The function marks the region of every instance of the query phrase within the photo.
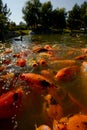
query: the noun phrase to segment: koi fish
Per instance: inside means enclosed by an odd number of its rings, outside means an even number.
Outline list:
[[[19,53],[15,54],[13,54],[13,57],[16,58],[20,58],[21,56],[21,54]]]
[[[87,115],[79,114],[75,114],[77,115],[72,115],[69,117],[64,117],[59,120],[60,121],[54,120],[53,123],[53,130],[87,130]]]
[[[32,61],[32,66],[33,68],[37,68],[39,66],[37,62],[36,61]]]
[[[48,60],[50,60],[50,64],[49,64],[51,67],[52,68],[56,69],[54,68],[58,69],[56,68],[60,69],[64,68],[64,67],[77,65],[77,62],[74,60],[64,60],[60,59],[62,60],[58,59],[55,59],[55,56],[54,58],[52,57]],[[56,58],[58,58],[57,56]]]
[[[45,96],[45,100],[47,101],[43,104],[43,110],[44,114],[46,111],[50,119],[53,119],[51,120],[55,119],[59,120],[63,115],[63,110],[62,106],[58,103],[59,102],[54,99],[56,98],[51,97],[53,96],[49,94]]]
[[[4,66],[0,66],[0,72],[1,72],[7,68]]]
[[[48,50],[46,48],[38,46],[39,47],[34,47],[33,52],[33,53],[38,52],[36,53],[47,52]]]
[[[47,66],[47,61],[45,59],[41,59],[38,61],[41,66]]]
[[[51,81],[55,80],[54,79],[54,75],[57,73],[53,70],[49,69],[48,70],[46,69],[44,70],[42,70],[40,71],[41,75],[44,75],[42,76],[50,80]]]
[[[24,73],[20,75],[19,78],[25,81],[27,81],[28,85],[33,88],[38,88],[43,89],[48,87],[52,87],[52,85],[49,80],[48,80],[44,77],[41,75],[33,73]]]
[[[1,75],[0,78],[4,80],[10,79],[15,77],[15,74],[13,73],[8,73],[4,75]]]
[[[38,127],[37,126],[35,123],[35,130],[51,130],[51,129],[48,125],[44,125],[44,124]]]
[[[76,60],[86,60],[87,58],[87,54],[85,54],[75,57]]]
[[[81,70],[84,72],[87,72],[87,61],[84,61],[81,66]]]
[[[13,90],[3,94],[0,96],[0,119],[6,118],[10,118],[11,117],[15,114],[16,114],[20,105],[22,100],[23,92],[21,88],[16,89],[18,90]]]
[[[21,58],[17,60],[17,65],[21,67],[24,67],[26,64],[26,60]]]
[[[11,63],[11,59],[6,59],[2,61],[3,64],[8,65]]]
[[[2,53],[4,54],[8,54],[12,52],[12,49],[7,49]]]
[[[59,70],[56,75],[55,78],[62,81],[68,81],[74,77],[75,75],[76,77],[76,75],[79,71],[79,67],[77,66],[72,66],[70,67],[66,67],[62,69]]]
[[[52,46],[48,44],[47,44],[43,47],[48,50],[53,50]]]

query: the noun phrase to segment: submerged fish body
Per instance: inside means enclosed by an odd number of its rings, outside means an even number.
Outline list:
[[[28,85],[32,88],[37,88],[44,89],[50,87],[52,87],[52,85],[49,80],[46,79],[46,78],[39,74],[31,73],[23,73],[23,74],[19,76],[19,78],[25,81],[27,81]]]
[[[6,118],[10,118],[11,117],[15,115],[13,114],[16,114],[20,105],[21,105],[22,100],[23,92],[21,88],[16,89],[18,90],[13,90],[3,94],[0,96],[0,119]]]

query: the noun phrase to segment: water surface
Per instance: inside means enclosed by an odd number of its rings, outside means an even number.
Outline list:
[[[87,107],[87,89],[86,85],[87,79],[87,69],[84,71],[83,69],[75,78],[75,79],[68,82],[64,82],[60,83],[60,82],[54,80],[54,77],[58,70],[62,69],[64,67],[68,67],[66,66],[70,65],[65,62],[61,62],[61,61],[68,60],[75,60],[75,57],[82,55],[87,53],[84,49],[87,49],[87,35],[85,34],[81,34],[77,36],[73,36],[73,37],[68,34],[58,35],[60,34],[55,34],[51,35],[31,35],[23,36],[23,40],[21,41],[14,38],[5,43],[0,43],[0,66],[2,66],[3,64],[3,60],[8,59],[12,61],[8,64],[4,64],[5,67],[6,65],[6,69],[4,71],[0,72],[0,76],[4,75],[8,73],[12,73],[19,74],[31,72],[38,74],[41,74],[41,71],[44,70],[52,71],[52,75],[47,77],[51,80],[51,82],[56,85],[57,89],[58,88],[64,89],[67,93],[71,94],[72,97],[76,99],[76,101],[80,103],[80,105],[85,107],[86,109]],[[33,90],[30,90],[28,85],[27,84],[17,80],[14,80],[13,85],[15,89],[19,85],[21,85],[26,94],[26,95],[23,99],[23,104],[20,110],[19,114],[16,115],[10,119],[7,119],[1,120],[0,125],[0,130],[15,130],[13,129],[22,130],[27,130],[31,129],[34,130],[35,128],[35,123],[38,126],[42,124],[46,124],[52,127],[52,120],[50,119],[45,111],[43,112],[44,97],[46,94],[46,92],[43,92],[39,93]],[[54,50],[53,53],[55,57],[56,58],[52,57],[51,58],[43,52],[39,53],[32,53],[33,48],[38,46],[42,47],[46,45],[49,45],[53,47]],[[22,52],[22,58],[23,58],[27,61],[27,65],[23,67],[18,67],[16,64],[17,58],[13,58],[14,53],[15,54]],[[68,116],[70,114],[78,113],[81,111],[73,110],[72,105],[70,109],[69,109],[67,105],[69,105],[66,103],[70,100],[66,98],[64,101],[65,103],[63,104],[65,108],[64,111],[64,116]],[[1,89],[0,95],[3,92],[8,91],[13,88],[10,84],[10,83],[13,79],[8,80],[8,79],[3,82],[5,83],[0,85]],[[40,66],[37,68],[33,68],[32,65],[33,61],[39,62],[37,61],[40,59],[43,58],[47,61],[48,65],[44,67],[45,66]],[[83,61],[87,62],[87,57],[85,60],[77,61],[76,59],[75,64],[78,65],[80,69]],[[3,54],[3,52],[8,49],[11,49],[12,51],[11,53]],[[54,60],[51,59],[54,58]],[[61,96],[64,97],[64,95]],[[25,55],[28,54],[27,56]]]

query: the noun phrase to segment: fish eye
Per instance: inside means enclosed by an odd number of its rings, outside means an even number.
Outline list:
[[[13,96],[14,101],[17,101],[18,99],[18,93],[15,93]]]

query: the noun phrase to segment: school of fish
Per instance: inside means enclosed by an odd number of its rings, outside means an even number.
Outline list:
[[[1,59],[0,60],[0,119],[3,119],[10,118],[16,114],[18,114],[18,112],[22,106],[23,102],[23,98],[28,95],[26,95],[26,91],[27,87],[30,92],[34,91],[39,94],[42,95],[44,92],[43,101],[43,115],[47,114],[53,125],[53,128],[50,128],[50,126],[43,124],[39,126],[35,125],[35,130],[52,130],[50,129],[57,130],[87,130],[87,107],[80,102],[68,91],[65,90],[67,89],[60,86],[66,84],[70,84],[79,78],[80,79],[82,75],[86,78],[87,74],[87,50],[84,48],[79,49],[75,48],[69,48],[62,53],[65,53],[61,55],[62,51],[62,47],[55,45],[53,46],[49,44],[44,44],[46,45],[41,45],[33,46],[32,49],[23,50],[20,52],[14,53],[12,49],[7,49],[3,51],[0,55]],[[68,111],[73,114],[69,116],[68,115]],[[63,55],[65,55],[66,55],[67,59],[63,58]],[[79,113],[82,112],[82,114]],[[67,103],[66,101],[67,98]]]

